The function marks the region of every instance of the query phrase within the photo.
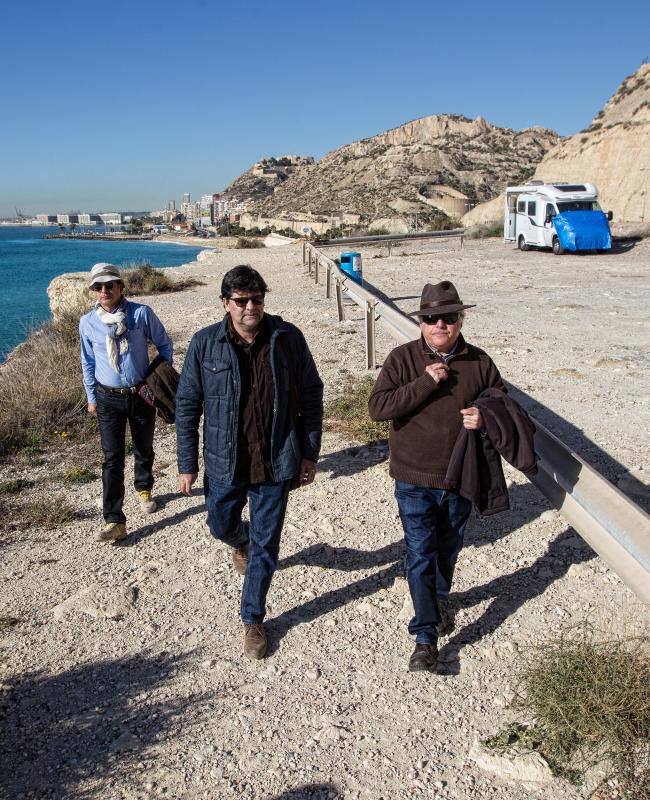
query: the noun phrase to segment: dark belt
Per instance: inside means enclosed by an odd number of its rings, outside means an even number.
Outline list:
[[[98,383],[97,386],[104,391],[110,393],[121,395],[135,395],[139,391],[140,385],[129,387],[122,387],[118,388],[114,387],[109,387]]]

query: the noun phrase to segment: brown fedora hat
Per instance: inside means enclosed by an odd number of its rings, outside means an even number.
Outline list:
[[[427,284],[422,289],[420,309],[409,313],[410,316],[425,316],[433,314],[440,314],[456,312],[476,306],[463,304],[454,285],[449,281],[443,281],[435,285]]]

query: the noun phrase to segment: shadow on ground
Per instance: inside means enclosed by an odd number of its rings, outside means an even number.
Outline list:
[[[280,795],[268,796],[265,800],[334,800],[343,796],[339,791],[337,787],[330,783],[319,783],[317,784],[307,784],[284,791]]]
[[[570,527],[549,543],[547,551],[530,565],[519,569],[509,574],[500,576],[464,592],[452,592],[450,600],[453,609],[471,607],[487,600],[492,601],[475,621],[456,631],[452,636],[445,640],[440,652],[439,672],[443,674],[457,674],[461,671],[458,656],[463,647],[479,642],[484,636],[493,632],[509,617],[528,601],[544,593],[549,586],[567,573],[570,566],[592,560],[596,555],[591,549]]]
[[[457,607],[470,607],[493,597],[492,602],[475,623],[465,627],[445,643],[441,660],[448,675],[458,671],[458,654],[464,646],[475,643],[498,627],[527,601],[540,595],[557,580],[565,575],[570,566],[593,558],[595,554],[571,529],[567,529],[550,543],[547,551],[529,566],[510,572],[463,593],[452,593],[452,606]],[[287,611],[267,623],[274,646],[296,625],[311,622],[360,598],[370,596],[394,583],[395,579],[404,575],[403,561],[404,547],[401,539],[374,551],[367,551],[318,543],[279,561],[278,569],[302,567],[352,572],[380,567],[377,571],[347,585],[321,593],[316,597]],[[511,496],[514,509],[499,516],[481,519],[469,527],[465,546],[481,547],[490,545],[538,517],[547,507],[533,486],[527,485],[512,487]],[[510,567],[504,564],[504,572]]]
[[[148,655],[84,664],[56,674],[49,674],[44,671],[26,673],[4,683],[0,698],[3,723],[0,735],[0,758],[7,797],[63,798],[93,796],[113,796],[108,784],[99,792],[96,781],[109,781],[118,774],[131,773],[150,747],[169,737],[181,722],[189,705],[193,704],[193,719],[197,708],[204,707],[205,698],[197,694],[172,701],[165,699],[165,691],[158,691],[184,664],[188,656]]]
[[[171,516],[156,519],[156,521],[150,524],[144,525],[134,531],[125,539],[115,543],[116,547],[130,547],[136,545],[144,539],[166,528],[172,527],[182,522],[192,516],[206,513],[205,505],[203,503],[197,506],[192,506]],[[155,498],[162,508],[167,501],[174,499],[185,498],[185,495],[178,493],[172,493]],[[192,496],[203,496],[203,489],[195,489]]]

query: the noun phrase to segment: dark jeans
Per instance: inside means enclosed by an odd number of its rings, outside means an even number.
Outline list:
[[[415,614],[408,627],[409,633],[416,636],[416,643],[435,643],[437,639],[437,626],[441,621],[439,599],[446,598],[450,590],[457,558],[462,547],[464,531],[471,512],[471,502],[453,493],[439,489],[426,488],[396,480],[395,492],[405,536],[406,548],[406,574]]]
[[[125,490],[124,483],[125,440],[126,426],[128,420],[132,437],[134,458],[134,485],[136,490],[151,490],[153,486],[152,468],[154,459],[153,441],[155,426],[155,408],[147,404],[137,395],[120,395],[107,392],[96,386],[97,413],[102,447],[104,457],[102,469],[103,493],[103,515],[107,522],[125,522],[126,518],[122,510]]]
[[[265,601],[278,560],[281,535],[291,481],[269,482],[254,484],[239,481],[232,484],[223,484],[205,475],[204,488],[208,525],[213,536],[232,547],[239,548],[248,542],[248,563],[241,598],[241,618],[245,624],[261,624],[265,615]],[[240,514],[248,500],[249,506],[250,526],[243,525]]]

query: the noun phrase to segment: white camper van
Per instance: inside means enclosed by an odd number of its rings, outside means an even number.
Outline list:
[[[506,187],[505,199],[504,242],[516,241],[520,250],[525,251],[532,247],[545,247],[552,248],[555,254],[560,255],[565,251],[554,227],[553,218],[559,213],[575,211],[602,211],[598,201],[598,190],[592,183],[572,184],[560,182],[548,183],[535,180],[521,186]],[[607,215],[608,220],[613,219],[610,211]]]

